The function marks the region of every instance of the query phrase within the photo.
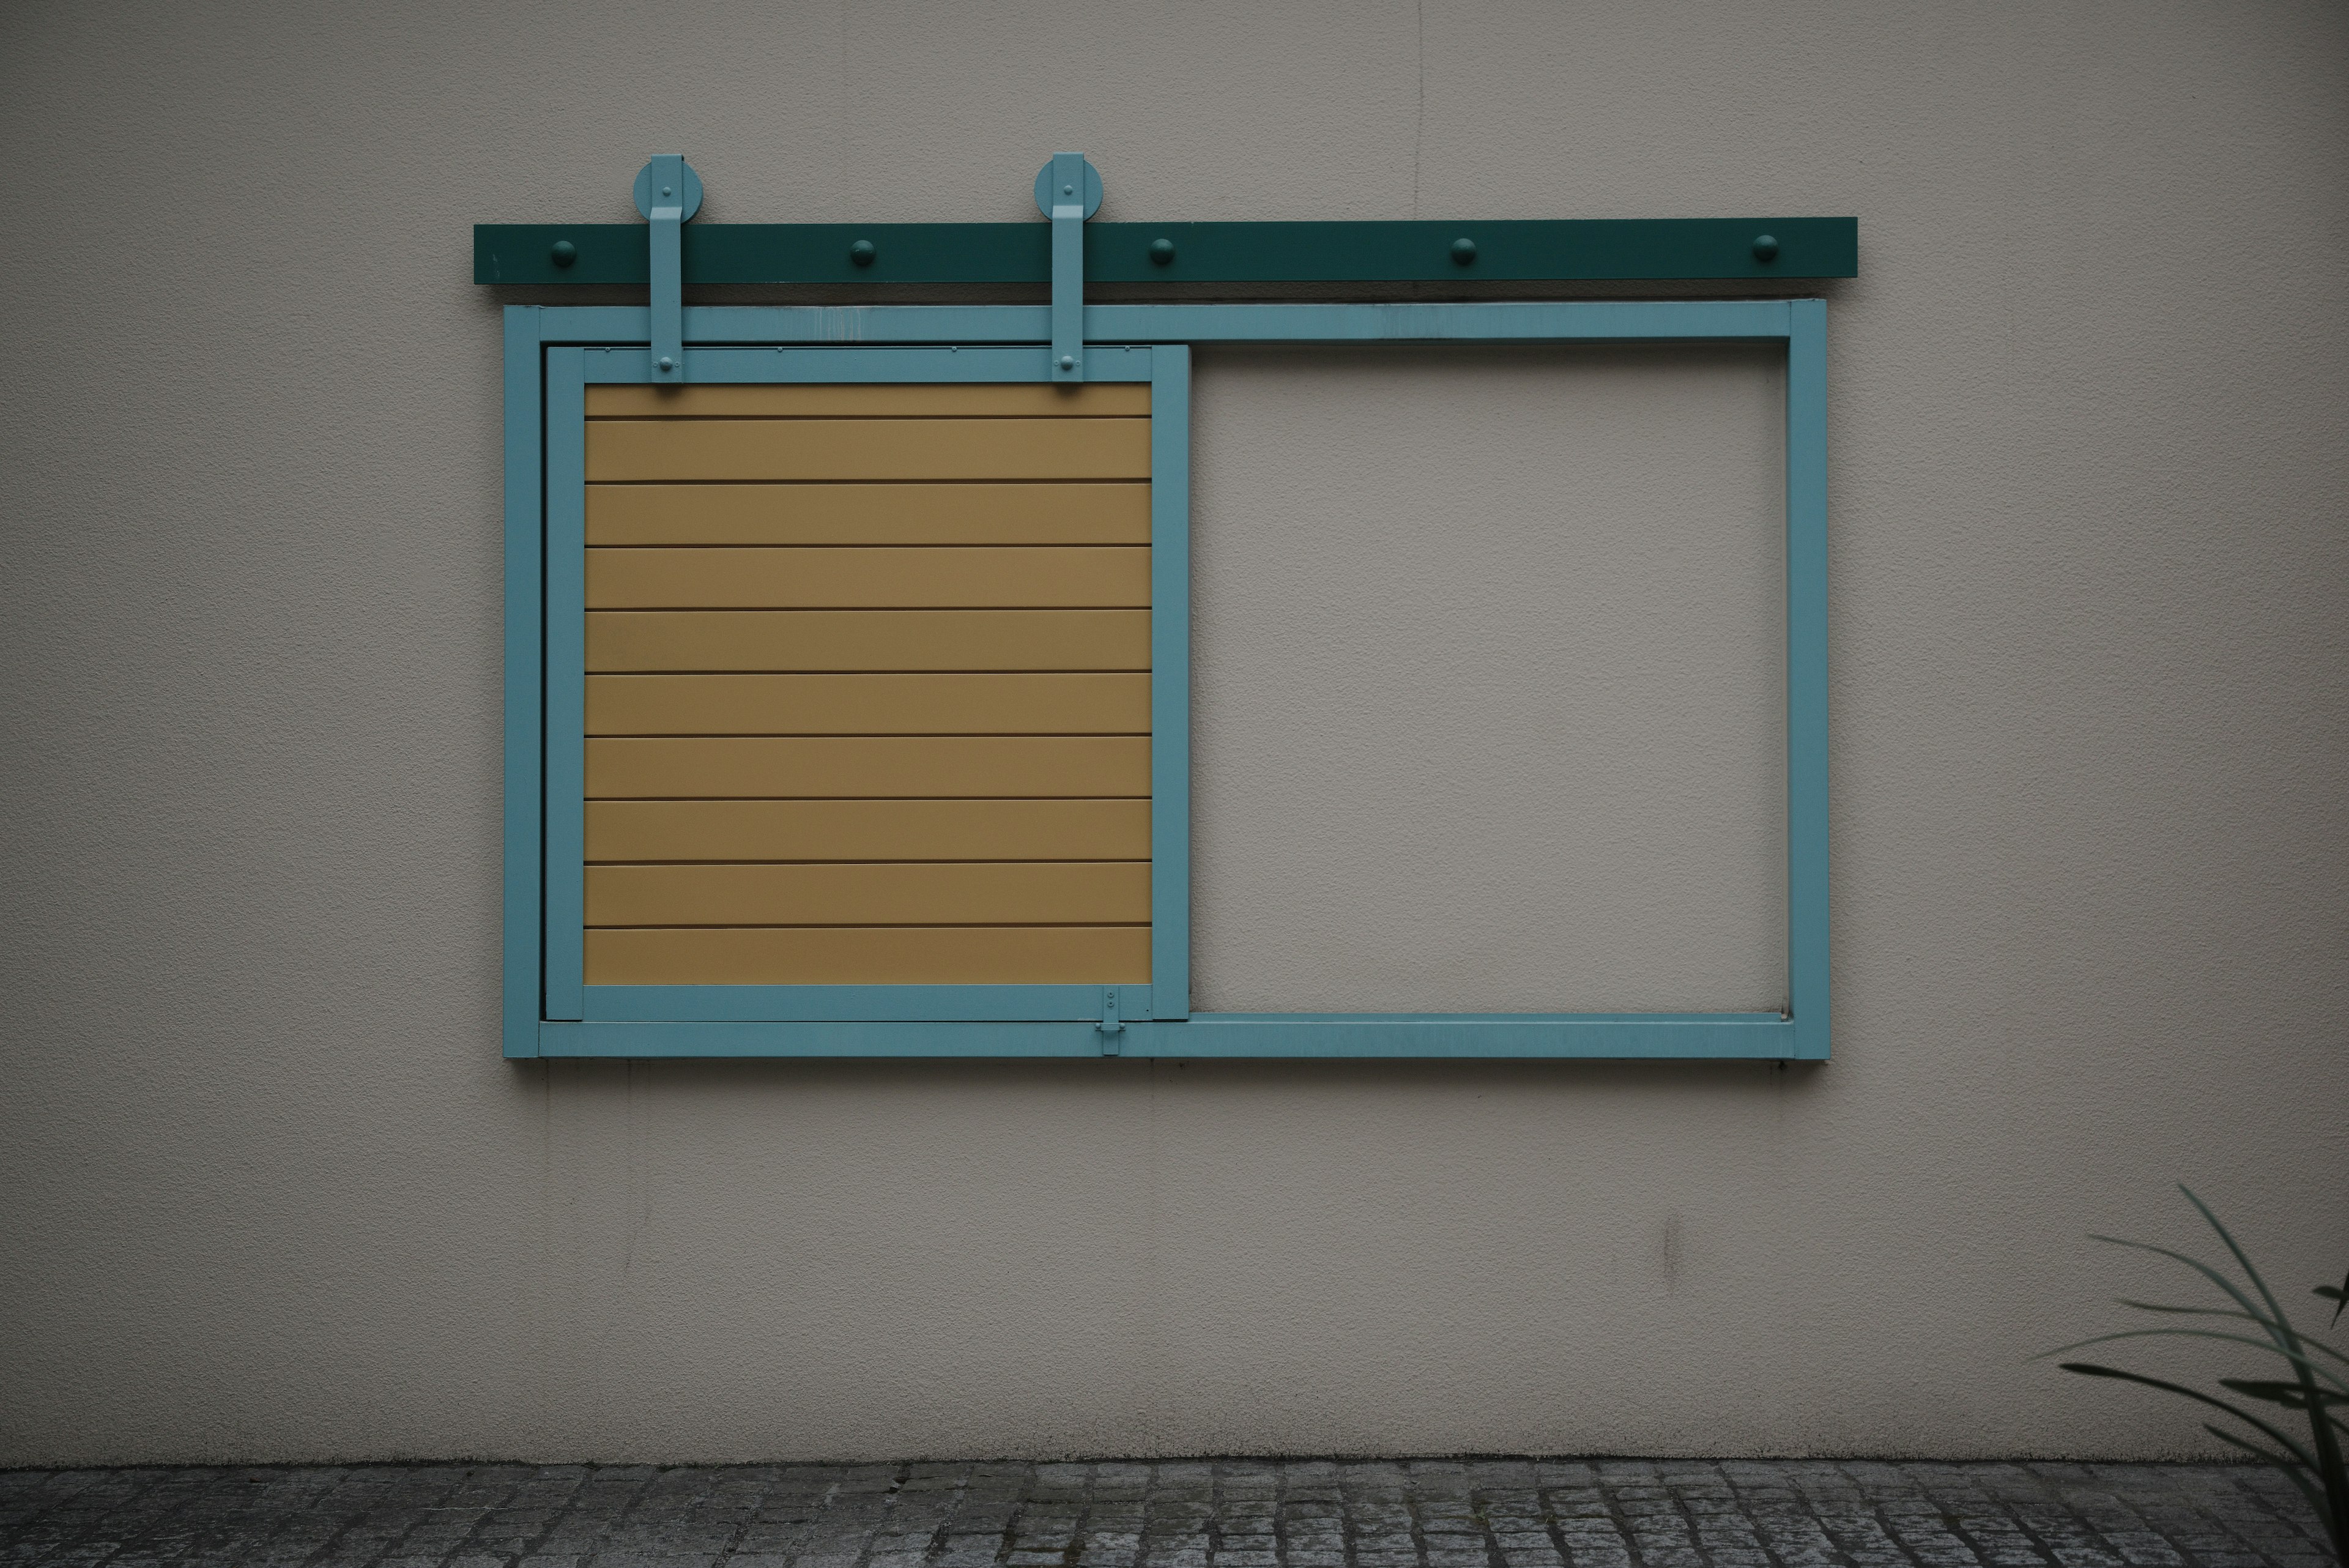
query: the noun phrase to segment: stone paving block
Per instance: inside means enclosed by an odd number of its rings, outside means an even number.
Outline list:
[[[1332,1533],[1286,1537],[1280,1549],[1282,1562],[1294,1565],[1309,1558],[1345,1557],[1347,1551],[1347,1542],[1343,1533]]]
[[[800,1568],[852,1568],[861,1555],[861,1546],[852,1545],[843,1549],[835,1545],[829,1550],[818,1549],[805,1552],[796,1558]],[[1054,1552],[1048,1560],[1057,1564],[1061,1559]]]
[[[1429,1543],[1421,1559],[1431,1568],[1489,1568],[1491,1554],[1481,1541],[1469,1547],[1452,1547]]]
[[[1502,1544],[1498,1549],[1502,1561],[1510,1568],[1556,1568],[1565,1561],[1555,1544],[1544,1540],[1536,1544],[1519,1545]]]

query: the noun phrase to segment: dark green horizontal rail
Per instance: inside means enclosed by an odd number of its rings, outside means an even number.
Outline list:
[[[1085,230],[1085,274],[1088,284],[1512,281],[1823,278],[1857,276],[1857,218],[1809,218],[1345,222],[1095,223]],[[683,231],[683,281],[688,285],[828,284],[1050,284],[1050,224],[1040,222],[1014,223],[688,224]],[[647,285],[647,228],[625,224],[480,224],[474,229],[474,282],[504,285]],[[869,264],[858,265],[850,248],[860,241],[871,245]],[[1154,261],[1152,247],[1162,239],[1173,246],[1171,260]],[[573,247],[570,265],[556,265],[557,243]],[[1474,245],[1464,263],[1454,254],[1464,238]]]

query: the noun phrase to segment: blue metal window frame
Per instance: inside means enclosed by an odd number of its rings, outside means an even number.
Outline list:
[[[588,381],[652,380],[647,306],[512,306],[505,308],[506,751],[503,1042],[508,1057],[938,1057],[1645,1058],[1825,1060],[1829,1054],[1826,748],[1825,304],[1824,300],[1346,305],[1091,305],[1083,312],[1089,378],[1153,381],[1153,982],[1115,989],[1122,1029],[1102,1030],[1102,987],[578,987],[575,946],[558,958],[556,932],[575,930],[584,688],[584,541],[573,493]],[[1188,348],[1198,344],[1697,342],[1783,342],[1787,354],[1785,433],[1788,1001],[1785,1012],[1557,1014],[1191,1013],[1188,1008]],[[683,321],[692,380],[1050,380],[1050,308],[1032,306],[687,306]]]

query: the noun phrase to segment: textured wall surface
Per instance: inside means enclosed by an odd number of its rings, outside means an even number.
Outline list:
[[[1195,1006],[1219,1011],[1776,1011],[1785,1003],[1784,353],[1679,348],[1590,351],[1201,352],[1195,400]]]
[[[2349,888],[2349,15],[2334,5],[1389,4],[454,5],[16,4],[0,18],[1,305],[16,369],[0,387],[0,1463],[451,1455],[693,1459],[1235,1451],[2168,1453],[2206,1449],[2191,1416],[2022,1359],[2103,1324],[2147,1272],[2080,1240],[2089,1228],[2189,1240],[2174,1178],[2203,1189],[2295,1293],[2344,1263]],[[626,218],[630,174],[655,150],[693,156],[715,220],[1027,217],[1029,171],[1062,145],[1096,159],[1113,219],[1857,213],[1864,276],[1830,289],[1835,1061],[1826,1065],[536,1064],[498,1059],[498,300],[468,282],[471,222]],[[1728,357],[1512,365],[1204,355],[1199,404],[1199,981],[1210,1002],[1307,1006],[1317,989],[1436,1003],[1668,999],[1735,1004],[1772,982],[1771,675],[1768,366]],[[1379,732],[1377,711],[1313,711],[1340,658],[1373,670],[1368,694],[1441,740],[1462,815],[1403,764],[1332,765]],[[1527,812],[1568,826],[1526,864],[1495,856],[1479,825]],[[1610,879],[1644,900],[1609,931],[1557,891]],[[1659,648],[1654,660],[1526,614],[1538,600]],[[1442,612],[1501,562],[1498,620]],[[1557,738],[1569,722],[1629,750],[1621,775]],[[1677,516],[1690,576],[1642,568]],[[1508,437],[1563,421],[1578,433],[1519,459]],[[1547,767],[1576,773],[1578,814],[1538,788]],[[1402,870],[1361,846],[1395,826]],[[1360,529],[1315,564],[1315,530]],[[1447,388],[1424,423],[1397,400]]]

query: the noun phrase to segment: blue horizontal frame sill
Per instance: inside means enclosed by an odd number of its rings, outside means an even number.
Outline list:
[[[704,1021],[541,1023],[538,1051],[545,1057],[1081,1057],[1369,1059],[1391,1058],[1807,1059],[1792,1019],[1777,1012],[1597,1014],[1435,1014],[1200,1013],[1180,1022],[1137,1020],[1110,1036],[1089,1022],[965,1022],[837,1021],[796,1023]]]

